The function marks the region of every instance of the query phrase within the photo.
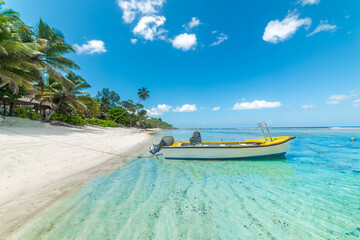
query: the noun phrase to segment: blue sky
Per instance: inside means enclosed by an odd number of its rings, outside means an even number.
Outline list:
[[[350,0],[341,1],[331,0],[258,1],[210,0],[205,1],[183,0],[109,0],[105,1],[63,0],[7,0],[7,7],[20,12],[24,21],[33,27],[40,18],[63,32],[68,42],[77,46],[79,53],[68,56],[82,66],[79,72],[93,87],[88,91],[94,96],[102,87],[107,87],[119,93],[122,100],[137,99],[137,88],[146,87],[150,90],[151,97],[144,105],[154,117],[160,117],[178,127],[230,127],[255,126],[259,121],[272,120],[275,126],[321,126],[360,125],[360,1]]]

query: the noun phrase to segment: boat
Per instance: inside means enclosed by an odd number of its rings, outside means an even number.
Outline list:
[[[212,142],[203,142],[197,145],[191,145],[190,142],[175,142],[170,146],[163,146],[161,149],[165,159],[173,159],[196,160],[225,160],[253,158],[275,157],[284,156],[287,152],[289,148],[290,140],[295,137],[289,136],[279,136],[281,137],[276,137],[271,140],[267,138],[246,140],[244,141]]]
[[[165,159],[190,160],[225,160],[248,159],[255,158],[278,157],[285,156],[289,148],[291,140],[295,138],[294,136],[284,136],[272,137],[268,128],[267,123],[260,123],[259,125],[264,135],[264,138],[241,141],[231,141],[209,142],[202,142],[201,139],[200,132],[196,131],[190,139],[190,142],[174,142],[174,141],[171,135],[165,136],[162,140],[159,145],[154,145],[153,150],[149,151],[155,154],[158,150],[163,154]],[[265,124],[269,137],[266,136],[263,130],[263,124]]]

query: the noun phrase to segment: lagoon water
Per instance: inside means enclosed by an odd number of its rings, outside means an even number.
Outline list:
[[[193,239],[360,239],[360,129],[300,128],[272,128],[273,136],[291,135],[298,137],[292,141],[290,152],[283,158],[246,161],[165,161],[161,158],[139,158],[133,160],[117,171],[110,174],[100,176],[87,183],[79,190],[55,204],[33,221],[18,235],[17,239]],[[203,140],[213,141],[226,140],[241,140],[261,137],[260,129],[215,129],[201,130]],[[173,134],[176,140],[187,140],[194,130],[172,130],[157,135]],[[355,143],[350,141],[350,137],[356,137]],[[312,132],[311,136],[302,132]]]

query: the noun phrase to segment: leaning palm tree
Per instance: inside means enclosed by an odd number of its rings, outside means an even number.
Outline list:
[[[150,97],[149,93],[150,93],[148,89],[143,87],[139,89],[138,90],[138,94],[139,100],[137,104],[133,105],[134,107],[133,107],[134,109],[136,105],[137,107],[138,105],[141,101],[145,101]],[[115,121],[120,117],[126,113],[128,112],[126,111],[125,111],[116,118],[115,118],[114,122]]]
[[[78,98],[75,93],[75,87],[68,88],[60,83],[52,77],[48,77],[45,82],[44,90],[40,92],[37,98],[41,101],[49,101],[52,103],[51,110],[50,114],[45,119],[50,120],[55,111],[64,105],[66,105],[71,108],[75,110],[75,109],[79,109],[83,111],[87,110],[86,106],[78,100]]]
[[[19,18],[19,14],[12,10],[6,10],[2,11],[1,9],[3,2],[0,2],[0,87],[8,84],[16,94],[20,85],[28,89],[31,89],[34,81],[41,77],[41,72],[42,68],[37,63],[30,60],[41,52],[37,51],[39,46],[37,43],[24,41],[26,39],[31,35],[31,30]]]

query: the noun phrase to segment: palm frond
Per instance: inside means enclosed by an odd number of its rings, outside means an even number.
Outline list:
[[[0,54],[3,55],[8,55],[8,54],[5,48],[0,45]]]

